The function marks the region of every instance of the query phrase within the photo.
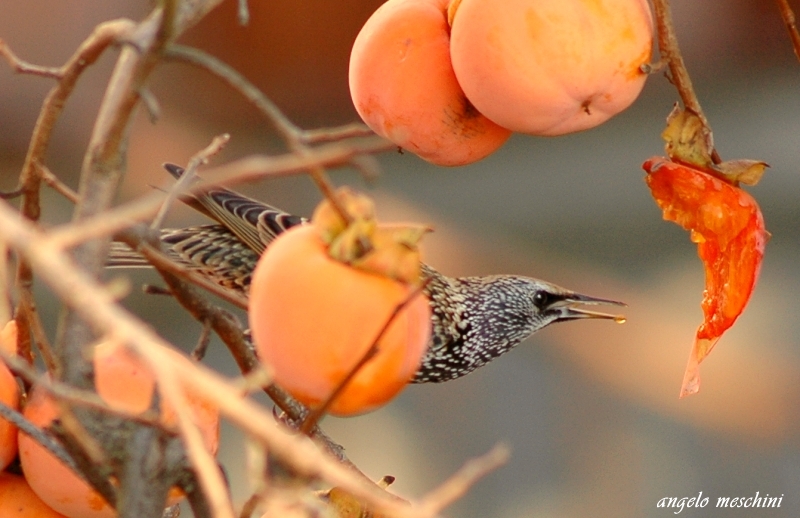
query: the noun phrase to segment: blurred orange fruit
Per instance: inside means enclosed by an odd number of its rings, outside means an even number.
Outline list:
[[[23,477],[6,473],[0,473],[0,515],[4,518],[63,518],[65,517],[46,505],[33,491]]]
[[[112,518],[117,514],[96,491],[29,436],[19,432],[19,450],[23,471],[32,488],[41,499],[54,509],[70,518]],[[140,414],[149,408],[155,386],[154,376],[142,361],[124,347],[115,343],[105,342],[94,347],[94,363],[96,388],[101,398],[113,408],[133,414]],[[210,403],[187,392],[186,397],[196,423],[210,452],[216,453],[219,441],[219,418],[218,409]],[[25,417],[39,427],[46,427],[59,416],[60,411],[54,399],[42,387],[34,386],[24,410]],[[176,425],[174,410],[162,402],[162,421],[169,426]],[[171,492],[170,506],[183,496],[176,490]]]
[[[0,417],[0,472],[17,456],[17,428],[8,421]],[[20,393],[19,385],[5,364],[0,359],[0,402],[13,409],[18,409]],[[10,355],[16,354],[17,344],[17,325],[15,320],[10,320],[0,332],[0,349]]]

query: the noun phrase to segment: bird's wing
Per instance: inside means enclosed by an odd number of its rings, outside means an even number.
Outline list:
[[[304,218],[292,215],[282,210],[224,188],[215,188],[196,195],[182,196],[183,201],[223,225],[237,236],[255,252],[260,255],[273,239],[289,228],[307,222]],[[165,169],[177,179],[183,174],[184,169],[173,164],[165,164]]]
[[[236,235],[220,224],[212,224],[178,229],[165,229],[161,231],[161,239],[163,246],[170,257],[185,267],[200,272],[213,281],[225,287],[246,295],[249,289],[252,272],[260,255],[249,248]],[[121,242],[113,242],[106,265],[108,267],[149,267],[147,260],[140,254]]]

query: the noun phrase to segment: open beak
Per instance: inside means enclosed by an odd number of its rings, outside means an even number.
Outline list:
[[[551,306],[551,310],[558,313],[557,321],[563,321],[588,318],[605,319],[613,320],[618,323],[623,323],[627,320],[624,315],[619,313],[615,314],[592,310],[579,306],[590,305],[603,305],[626,306],[625,303],[617,301],[592,297],[576,293],[565,293],[559,300],[554,302]]]

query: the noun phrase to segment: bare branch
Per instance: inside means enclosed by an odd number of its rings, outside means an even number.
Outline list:
[[[47,67],[31,64],[19,59],[2,39],[0,39],[0,53],[14,70],[15,72],[19,73],[36,75],[55,79],[59,80],[63,78],[64,73],[61,67]]]
[[[352,123],[343,126],[308,130],[304,130],[299,137],[305,144],[311,144],[324,142],[339,141],[350,138],[370,136],[375,135],[373,131],[363,123]]]
[[[224,134],[216,136],[208,146],[193,156],[190,160],[182,175],[169,191],[158,213],[151,224],[151,229],[156,229],[160,228],[167,213],[172,204],[196,179],[195,177],[196,171],[199,166],[207,164],[209,159],[220,152],[230,139],[230,134]]]
[[[116,208],[102,213],[96,216],[79,221],[52,228],[48,233],[48,238],[54,246],[64,249],[69,249],[79,244],[93,239],[109,237],[130,228],[143,221],[158,210],[159,204],[164,195],[160,192],[148,197],[140,198]]]
[[[200,287],[237,307],[246,311],[248,307],[248,301],[241,295],[231,290],[228,290],[217,284],[210,281],[205,277],[178,264],[171,260],[168,256],[156,249],[151,245],[144,243],[139,245],[138,251],[159,271],[168,273],[176,277],[187,281]],[[175,292],[170,292],[174,296]]]
[[[290,150],[294,152],[298,157],[303,158],[312,152],[306,143],[303,131],[297,126],[262,92],[237,71],[225,63],[204,52],[194,48],[179,46],[172,46],[165,51],[166,57],[185,61],[205,69],[223,80],[236,91],[240,93],[260,111],[279,133],[285,141]],[[330,202],[343,221],[350,222],[352,218],[341,205],[322,165],[313,163],[307,170],[317,186],[323,194]],[[353,132],[352,127],[347,130]]]
[[[203,488],[214,517],[219,518],[234,518],[235,515],[225,482],[213,456],[206,448],[201,434],[197,426],[192,420],[190,408],[181,385],[174,376],[169,364],[161,364],[149,363],[158,381],[159,389],[164,399],[170,402],[178,420],[178,427],[186,448],[188,456],[196,471],[197,476]]]
[[[262,155],[252,155],[221,166],[211,168],[204,170],[204,179],[196,183],[188,192],[201,192],[210,188],[221,186],[232,186],[261,179],[305,173],[308,168],[319,164],[328,167],[347,165],[356,157],[363,155],[369,155],[387,150],[394,145],[382,139],[373,137],[349,142],[340,142],[322,145],[311,150],[306,157],[298,157],[294,152],[276,156]],[[163,203],[165,193],[155,191],[135,200],[106,211],[94,217],[51,230],[50,238],[55,246],[67,248],[89,239],[113,235],[155,215]]]
[[[800,34],[797,27],[795,14],[791,7],[788,0],[777,0],[780,12],[783,20],[788,30],[796,57],[800,60]]]
[[[58,177],[53,173],[43,164],[37,164],[37,165],[41,179],[44,183],[70,201],[74,204],[78,202],[78,194],[58,179]]]
[[[48,372],[55,375],[56,369],[56,362],[51,343],[47,336],[42,322],[39,315],[34,297],[29,290],[20,290],[18,308],[18,318],[24,320],[24,328],[29,330],[34,340],[43,362]],[[33,358],[30,349],[19,351],[20,356],[26,360],[29,364],[33,364]],[[26,343],[30,344],[29,339]]]
[[[238,5],[237,14],[240,26],[246,26],[249,24],[250,16],[248,5],[248,0],[238,0]]]
[[[146,425],[164,428],[157,414],[151,411],[145,411],[136,415],[124,410],[118,410],[110,406],[95,392],[82,390],[52,379],[50,376],[41,374],[23,360],[17,357],[8,354],[0,349],[0,361],[5,364],[17,375],[27,381],[30,385],[39,387],[60,401],[100,411],[107,414],[126,418]]]
[[[436,516],[445,508],[464,495],[476,482],[507,462],[510,455],[509,448],[501,444],[496,446],[482,456],[468,461],[449,479],[439,487],[426,495],[418,504],[418,510],[422,516]]]
[[[297,140],[302,130],[292,123],[274,103],[240,73],[222,61],[207,53],[197,49],[180,45],[170,45],[164,52],[164,58],[183,61],[204,69],[224,81],[233,89],[243,95],[248,102],[252,104],[271,123],[288,145]]]

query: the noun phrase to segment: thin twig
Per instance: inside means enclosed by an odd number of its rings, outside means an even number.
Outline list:
[[[145,220],[158,210],[164,195],[159,192],[154,192],[148,197],[143,197],[83,220],[51,228],[48,233],[48,237],[54,246],[64,249],[68,249],[86,241],[99,238],[107,238],[124,231]]]
[[[9,252],[8,247],[4,244],[0,244],[0,329],[3,329],[12,318],[11,293],[9,286],[9,279],[8,275],[9,269]]]
[[[797,27],[795,14],[788,0],[777,0],[780,12],[783,20],[788,30],[796,57],[800,60],[800,34]]]
[[[172,292],[167,288],[161,286],[148,284],[144,284],[142,287],[143,294],[154,295],[173,296]]]
[[[249,394],[261,390],[270,385],[273,381],[273,376],[269,369],[264,366],[260,366],[245,374],[239,379],[239,382],[242,394]]]
[[[50,394],[54,398],[64,402],[89,408],[135,421],[146,425],[164,428],[157,414],[150,411],[134,414],[124,410],[118,410],[110,406],[95,392],[78,389],[64,383],[54,380],[50,376],[41,374],[23,360],[17,357],[9,355],[0,349],[0,363],[5,363],[11,371],[25,380],[32,386],[36,386]]]
[[[369,127],[362,123],[351,123],[338,127],[322,128],[302,131],[298,138],[302,140],[303,143],[310,144],[326,142],[337,141],[355,137],[362,137],[374,135],[374,133]]]
[[[165,401],[169,401],[176,415],[179,429],[185,445],[187,453],[206,496],[214,517],[221,518],[234,518],[235,515],[225,482],[214,458],[205,446],[203,438],[197,426],[193,421],[189,405],[183,388],[174,374],[170,363],[156,364],[150,364],[158,381],[158,388]]]
[[[320,166],[330,168],[350,165],[354,157],[379,153],[394,149],[396,145],[380,137],[372,136],[348,141],[331,143],[311,148],[301,156],[296,153],[289,153],[277,156],[255,155],[237,160],[226,164],[205,169],[203,173],[203,181],[194,186],[192,192],[201,192],[211,187],[224,185],[229,187],[267,177],[276,177],[306,172],[313,167]]]
[[[136,25],[130,20],[120,19],[103,23],[97,26],[92,33],[81,45],[65,65],[59,69],[59,81],[48,94],[43,104],[33,132],[19,182],[25,193],[25,199],[21,210],[24,216],[34,221],[38,220],[40,212],[38,193],[39,187],[39,179],[37,164],[44,163],[44,159],[55,124],[62,112],[65,102],[75,88],[77,81],[85,69],[93,64],[107,48],[115,42],[130,36]]]
[[[440,486],[426,495],[418,504],[418,509],[424,516],[436,516],[445,508],[460,498],[478,481],[507,462],[510,455],[509,448],[501,444],[495,446],[488,452],[480,457],[469,460],[459,470]]]
[[[189,192],[196,193],[224,185],[233,186],[266,178],[273,178],[304,173],[310,168],[318,164],[328,167],[335,167],[349,164],[353,158],[362,155],[379,153],[388,149],[393,145],[382,139],[372,137],[344,143],[340,142],[327,144],[314,148],[304,158],[291,153],[276,156],[262,155],[254,155],[237,160],[221,166],[211,167],[205,170],[203,178],[190,188]],[[135,223],[144,221],[156,214],[163,203],[165,193],[158,191],[154,191],[148,194],[87,219],[51,230],[51,238],[61,247],[67,248],[88,239],[111,235],[130,227]]]
[[[43,164],[37,164],[37,166],[41,179],[44,183],[70,201],[74,204],[78,202],[79,198],[77,193],[65,184]]]
[[[311,151],[303,140],[303,131],[297,126],[262,92],[237,71],[225,63],[204,52],[193,48],[173,45],[164,52],[166,57],[185,61],[205,69],[223,80],[235,90],[239,92],[258,109],[261,114],[269,121],[286,142],[289,149],[300,157],[305,157]],[[343,207],[335,194],[331,183],[321,165],[315,165],[308,168],[309,173],[319,189],[330,202],[333,208],[346,223],[352,222],[352,218]]]
[[[668,62],[671,78],[686,108],[697,114],[704,126],[710,130],[710,126],[696,95],[679,47],[673,23],[670,4],[670,0],[653,0],[657,29],[659,47],[662,59]],[[717,164],[721,162],[721,158],[715,148],[711,155],[712,161]]]
[[[309,434],[335,401],[358,373],[379,351],[379,343],[394,321],[400,314],[417,296],[421,295],[430,280],[429,278],[416,287],[400,302],[396,305],[391,313],[387,318],[374,339],[364,354],[339,383],[324,402],[319,406],[312,409],[301,424],[299,431],[305,435]]]
[[[144,107],[148,115],[150,122],[154,124],[157,123],[161,116],[161,109],[158,100],[151,90],[145,87],[141,87],[138,93]]]
[[[219,285],[210,281],[205,277],[173,261],[166,255],[156,249],[151,245],[144,243],[138,247],[139,252],[158,270],[169,273],[198,286],[212,293],[223,300],[243,310],[247,310],[248,306],[247,299],[238,293],[231,290],[226,289]],[[174,297],[174,290],[172,294]]]
[[[250,518],[256,510],[260,504],[262,500],[262,495],[259,493],[254,493],[246,500],[241,509],[238,516],[240,518]]]
[[[301,131],[273,102],[239,72],[226,63],[201,50],[181,45],[171,45],[164,50],[164,59],[182,61],[204,69],[225,82],[233,89],[238,92],[262,114],[272,124],[274,128],[288,144],[296,140]]]
[[[238,0],[238,4],[237,13],[239,24],[242,26],[246,26],[249,24],[250,16],[248,5],[248,0]]]
[[[11,191],[4,191],[0,192],[0,199],[10,200],[11,199],[15,199],[21,196],[24,192],[22,188],[18,188]]]
[[[39,314],[37,308],[35,299],[30,291],[26,290],[20,290],[19,295],[18,314],[24,321],[25,326],[21,326],[29,330],[34,340],[43,362],[47,371],[54,375],[56,371],[56,362],[51,343],[48,338]],[[33,358],[30,349],[19,351],[20,356],[26,360],[29,364],[33,364]],[[26,343],[30,344],[29,339]]]
[[[205,357],[210,341],[210,337],[211,327],[209,322],[206,321],[202,322],[201,333],[195,346],[190,353],[190,357],[197,361],[201,361]]]
[[[65,73],[61,67],[47,67],[31,64],[22,60],[17,57],[4,41],[0,38],[0,53],[17,73],[29,74],[61,80]]]
[[[196,180],[196,171],[199,166],[207,164],[209,159],[221,151],[230,139],[230,135],[226,133],[214,137],[208,146],[194,155],[189,161],[182,175],[169,191],[158,213],[151,224],[151,229],[156,229],[160,228],[167,213],[176,199]]]

